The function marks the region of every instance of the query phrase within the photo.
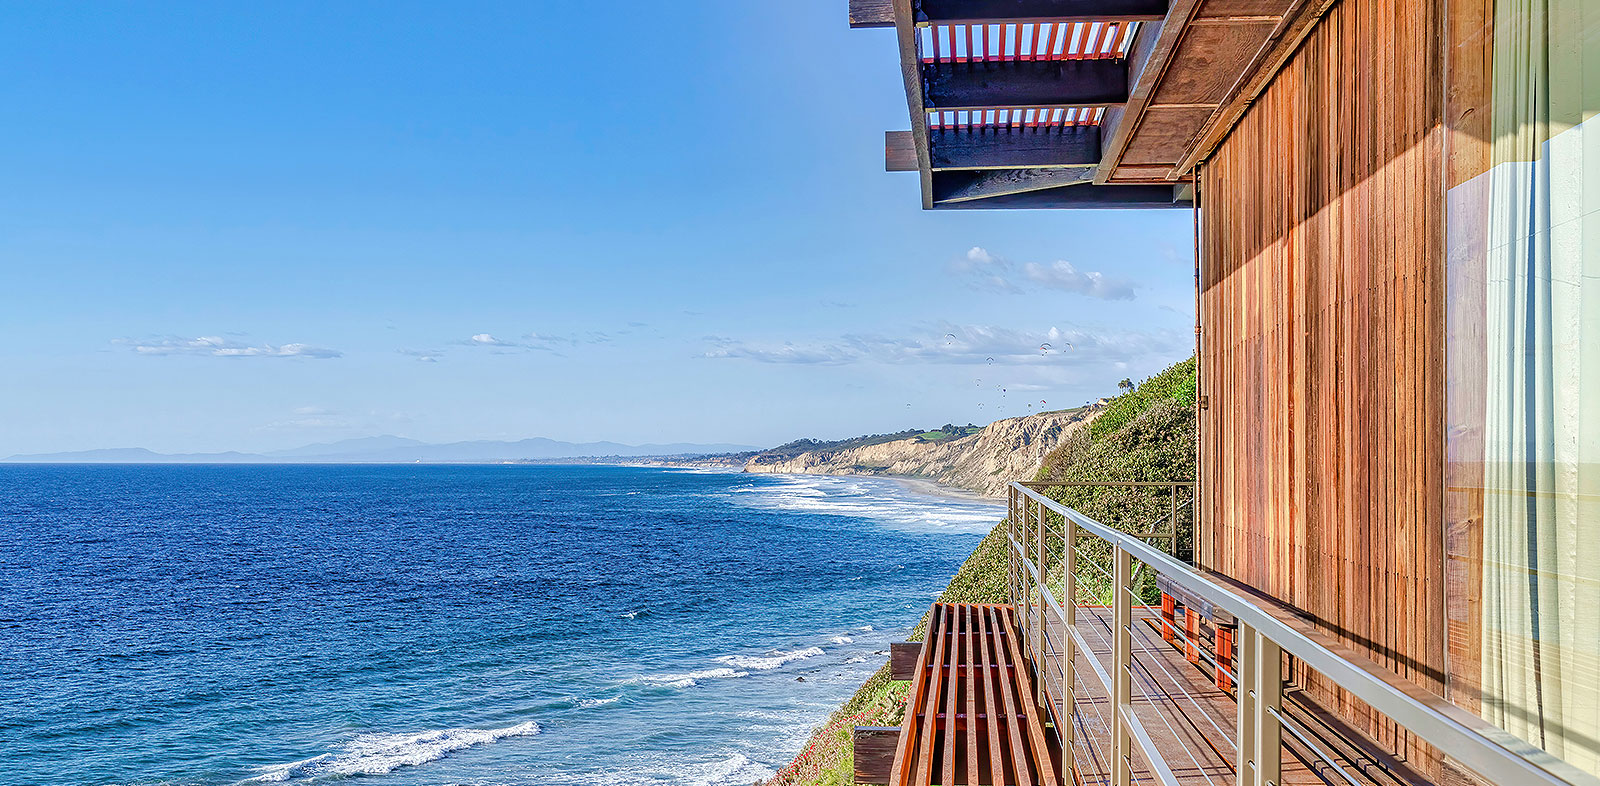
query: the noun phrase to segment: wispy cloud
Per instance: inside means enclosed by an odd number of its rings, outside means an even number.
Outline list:
[[[1050,264],[1028,263],[1022,267],[1027,279],[1045,287],[1108,300],[1131,300],[1135,297],[1132,285],[1126,282],[1108,278],[1099,272],[1080,271],[1063,259]]]
[[[1018,265],[981,247],[973,247],[962,257],[951,262],[948,267],[950,273],[967,278],[969,286],[979,289],[1014,294],[1022,294],[1029,285],[1069,292],[1106,300],[1130,300],[1135,298],[1134,286],[1129,282],[1113,278],[1097,271],[1080,271],[1068,261],[1060,260],[1047,264],[1030,262]]]
[[[350,426],[349,420],[336,411],[320,406],[301,406],[291,410],[290,417],[267,424],[260,428],[269,429],[331,429],[346,428]]]
[[[412,358],[420,362],[431,363],[438,363],[442,352],[434,350],[401,349],[397,351],[401,354]]]
[[[513,339],[502,338],[490,333],[479,333],[456,343],[469,346],[490,348],[498,354],[505,354],[517,351],[544,351],[560,354],[559,348],[570,348],[582,345],[607,343],[613,340],[613,335],[602,331],[587,331],[573,334],[558,334],[530,332]]]
[[[1054,327],[1031,331],[989,326],[959,326],[946,324],[920,335],[899,337],[874,334],[850,334],[831,340],[808,343],[785,342],[777,346],[718,337],[706,337],[711,346],[702,357],[718,359],[742,359],[765,363],[833,365],[867,362],[890,364],[960,364],[1049,365],[1123,362],[1147,356],[1166,355],[1183,350],[1183,337],[1172,332],[1104,331]]]
[[[195,338],[169,336],[146,340],[118,339],[114,343],[128,347],[137,354],[157,356],[172,355],[188,355],[222,357],[297,357],[327,359],[342,357],[341,351],[299,343],[292,343],[279,345],[265,344],[252,344],[218,336],[203,336]]]

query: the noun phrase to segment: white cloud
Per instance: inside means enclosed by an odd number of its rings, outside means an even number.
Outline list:
[[[574,334],[553,334],[533,332],[525,334],[516,340],[503,339],[489,333],[475,334],[468,339],[457,343],[473,346],[491,348],[498,354],[509,354],[515,351],[545,351],[560,355],[559,347],[576,347],[583,344],[598,344],[610,342],[613,338],[611,334],[600,331],[587,331]]]
[[[1126,282],[1110,279],[1098,272],[1079,271],[1070,263],[1064,260],[1059,260],[1049,265],[1028,262],[1023,269],[1028,279],[1042,286],[1063,291],[1074,292],[1092,297],[1109,300],[1132,300],[1134,296],[1132,285]]]
[[[1020,266],[981,247],[974,246],[964,256],[949,265],[950,273],[968,278],[969,285],[977,289],[1020,295],[1025,291],[1024,283],[1109,300],[1130,300],[1135,297],[1132,283],[1108,277],[1100,272],[1078,270],[1070,262],[1059,260],[1051,264],[1027,263]]]
[[[217,336],[203,336],[191,339],[176,337],[167,337],[140,341],[128,339],[118,339],[115,343],[129,347],[135,354],[148,355],[191,355],[221,357],[300,357],[326,359],[342,357],[342,353],[336,350],[297,343],[279,345],[263,344],[249,344]]]
[[[765,345],[708,336],[714,346],[701,355],[706,358],[751,360],[766,363],[833,365],[866,362],[892,364],[1076,365],[1125,361],[1152,356],[1167,356],[1185,349],[1184,336],[1174,332],[1106,331],[1051,327],[1043,330],[1017,330],[992,326],[959,326],[947,324],[921,335],[897,337],[872,334],[849,334],[836,340],[804,344]]]

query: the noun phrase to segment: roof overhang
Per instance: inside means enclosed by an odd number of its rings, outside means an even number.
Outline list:
[[[1223,137],[1332,0],[849,0],[851,27],[889,27],[895,30],[912,129],[886,134],[886,169],[919,172],[923,206],[928,209],[1189,207],[1192,203],[1192,169]]]

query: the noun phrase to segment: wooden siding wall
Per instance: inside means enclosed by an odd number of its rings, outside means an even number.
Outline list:
[[[1339,0],[1202,167],[1202,382],[1209,406],[1201,412],[1201,485],[1206,566],[1264,591],[1304,611],[1328,630],[1436,693],[1443,694],[1443,302],[1440,7],[1429,0]],[[1431,774],[1439,773],[1437,757],[1314,676],[1301,673],[1310,693]]]

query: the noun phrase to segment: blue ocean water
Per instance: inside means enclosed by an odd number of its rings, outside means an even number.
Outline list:
[[[888,479],[748,475],[649,468],[506,466],[10,466],[0,466],[0,785],[309,783],[418,784],[748,784],[770,775],[800,748],[808,731],[875,669],[1001,512],[993,503],[929,497]]]

